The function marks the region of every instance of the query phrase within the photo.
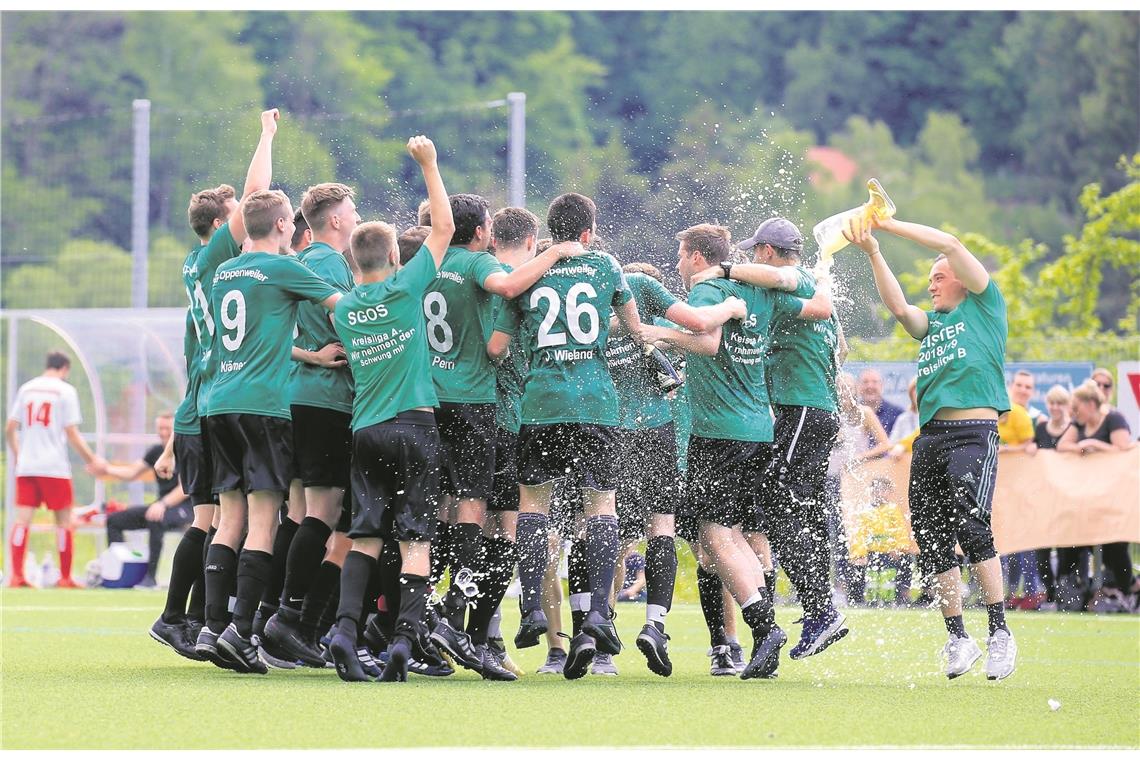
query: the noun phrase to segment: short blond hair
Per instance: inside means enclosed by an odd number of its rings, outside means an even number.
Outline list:
[[[322,183],[309,187],[302,196],[301,207],[302,214],[311,229],[315,232],[323,231],[328,222],[330,209],[347,198],[353,198],[354,192],[350,187],[341,183]]]
[[[621,270],[625,273],[637,273],[644,274],[651,277],[659,282],[664,282],[664,276],[658,267],[646,262],[633,262],[623,266]]]
[[[373,221],[363,223],[356,226],[350,238],[350,249],[361,271],[366,272],[383,269],[390,265],[390,256],[398,235],[394,226],[385,222]]]
[[[242,203],[241,211],[247,234],[250,238],[255,240],[267,238],[274,230],[278,220],[284,218],[292,221],[293,212],[288,198],[281,190],[265,190],[250,194]]]
[[[1067,403],[1070,401],[1071,395],[1067,389],[1059,384],[1055,384],[1046,392],[1045,397],[1046,402],[1052,402]]]

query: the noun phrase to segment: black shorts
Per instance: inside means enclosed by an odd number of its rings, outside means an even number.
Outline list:
[[[213,485],[213,471],[207,437],[196,435],[174,433],[174,447],[175,465],[180,484],[194,506],[217,503]],[[205,419],[200,426],[205,429]]]
[[[618,472],[616,502],[620,534],[623,541],[644,538],[646,522],[651,514],[675,514],[679,490],[677,461],[678,459],[674,425],[671,421],[657,427],[637,430],[621,429],[616,430]]]
[[[518,433],[500,427],[496,428],[493,487],[492,497],[488,503],[488,509],[494,511],[506,511],[517,512],[519,508],[519,495],[517,461]]]
[[[753,442],[690,436],[686,482],[686,519],[698,528],[700,523],[709,522],[728,527],[740,525],[753,529],[760,528],[756,495],[757,486],[771,456],[771,444],[766,442]],[[691,540],[687,535],[681,537]]]
[[[352,447],[351,414],[330,409],[301,405],[291,405],[293,433],[294,471],[305,487],[335,487],[347,489],[349,485],[349,475]]]
[[[584,423],[556,423],[545,425],[523,425],[519,432],[518,467],[519,484],[535,486],[566,479],[569,485],[603,492],[616,490],[615,463],[616,444],[615,427]]]
[[[940,574],[958,566],[954,544],[960,545],[969,563],[979,563],[996,556],[991,525],[992,496],[996,478],[999,439],[996,422],[988,420],[934,421],[923,424],[919,437],[914,442],[909,484],[909,498],[914,536],[919,548],[918,564],[923,577]]]
[[[211,451],[214,492],[219,493],[236,490],[247,494],[254,491],[267,490],[287,493],[292,475],[293,448],[291,423],[290,419],[251,414],[231,413],[207,417],[208,436]]]
[[[442,446],[441,461],[442,468],[441,491],[460,499],[480,499],[488,502],[492,498],[495,466],[496,436],[495,404],[467,404],[442,402],[434,413]]]
[[[440,498],[440,473],[441,443],[433,413],[424,411],[408,411],[398,414],[395,418],[355,431],[353,438],[351,481],[356,510],[348,536],[352,538],[380,538],[401,541],[431,541],[435,536]]]
[[[797,513],[807,506],[822,511],[825,481],[829,459],[839,428],[839,419],[836,413],[810,407],[777,405],[773,407],[775,414],[773,450],[770,463],[764,474],[759,493],[760,506],[766,514],[778,509],[788,513]]]

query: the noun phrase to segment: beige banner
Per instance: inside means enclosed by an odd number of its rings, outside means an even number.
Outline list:
[[[994,495],[992,523],[997,550],[1003,554],[1045,547],[1091,545],[1119,541],[1140,542],[1140,446],[1128,451],[1100,452],[1088,455],[1042,450],[1034,454],[1008,453],[999,455],[997,482]],[[850,534],[870,508],[872,478],[885,476],[894,482],[896,501],[906,510],[911,455],[907,454],[898,460],[884,458],[861,464],[843,475],[842,490],[844,520]]]

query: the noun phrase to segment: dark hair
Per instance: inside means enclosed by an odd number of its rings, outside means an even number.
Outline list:
[[[536,243],[536,251],[538,255],[544,252],[552,246],[553,242],[551,238],[540,238]]]
[[[711,266],[728,260],[731,253],[731,233],[726,227],[710,224],[698,224],[676,234],[676,239],[684,244],[685,248],[689,253],[700,252]]]
[[[188,210],[189,223],[193,231],[200,239],[209,237],[212,233],[214,219],[225,221],[228,215],[225,205],[227,201],[235,198],[235,192],[232,186],[223,184],[215,188],[205,190],[192,194]]]
[[[52,370],[58,370],[70,367],[71,361],[65,354],[57,351],[52,351],[47,354],[45,368]]]
[[[360,224],[355,227],[350,238],[350,250],[362,272],[372,272],[386,268],[396,232],[393,226],[384,222],[373,221]]]
[[[593,230],[596,222],[596,206],[590,198],[577,193],[566,193],[555,198],[548,209],[547,224],[553,241],[557,243],[578,239],[583,231]]]
[[[462,193],[449,196],[449,200],[454,221],[455,229],[450,244],[454,246],[466,245],[472,242],[475,236],[476,229],[486,223],[489,212],[489,203],[485,198],[472,194]]]
[[[400,262],[401,266],[405,265],[410,261],[423,245],[424,242],[431,231],[431,227],[422,225],[408,228],[401,233],[397,240]]]
[[[300,243],[305,232],[310,229],[309,225],[305,219],[300,206],[295,210],[294,218],[295,230],[291,242],[291,248],[296,251],[297,247]]]
[[[418,226],[422,226],[431,227],[430,199],[426,199],[420,203],[417,210],[417,222]]]
[[[525,208],[515,207],[506,207],[496,212],[492,221],[493,238],[497,247],[522,245],[530,236],[537,237],[539,226],[539,220],[534,214]]]
[[[661,271],[655,266],[649,263],[641,262],[633,262],[622,267],[623,273],[639,273],[647,275],[660,282],[664,283],[664,277]]]

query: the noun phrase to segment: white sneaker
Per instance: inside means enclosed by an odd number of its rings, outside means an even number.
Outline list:
[[[971,638],[951,635],[942,651],[942,656],[946,662],[945,673],[949,679],[954,679],[968,672],[975,662],[980,658],[982,653],[976,642]]]
[[[987,656],[985,668],[987,679],[992,680],[1001,680],[1009,676],[1013,673],[1016,664],[1017,646],[1013,636],[1006,629],[998,629],[987,641]]]

